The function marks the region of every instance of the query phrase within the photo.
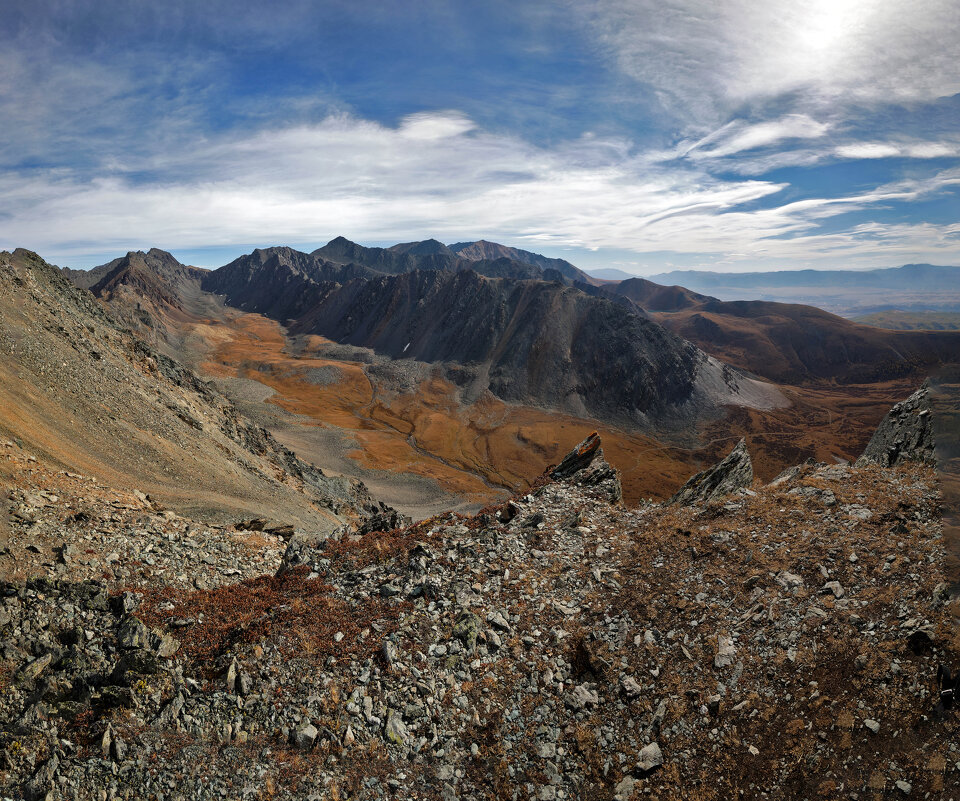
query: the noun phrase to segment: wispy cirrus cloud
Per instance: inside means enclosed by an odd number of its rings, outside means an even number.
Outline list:
[[[152,245],[185,248],[249,241],[286,244],[319,243],[341,232],[362,240],[481,237],[558,246],[691,253],[737,253],[760,262],[809,260],[848,252],[858,257],[889,250],[891,237],[882,235],[882,226],[822,236],[816,232],[824,220],[882,204],[913,201],[960,184],[958,172],[944,171],[923,181],[902,181],[848,196],[775,202],[787,185],[767,180],[717,178],[694,163],[657,165],[619,140],[587,137],[553,147],[536,147],[519,138],[484,132],[457,111],[407,117],[391,127],[347,115],[335,115],[317,124],[205,142],[173,155],[135,160],[111,175],[87,181],[55,169],[41,176],[5,176],[0,183],[8,214],[0,222],[0,242],[7,246],[23,242],[66,261],[97,248],[125,249]],[[957,245],[949,226],[894,227],[916,251],[933,257]],[[156,172],[168,177],[165,181],[139,181],[136,176]]]
[[[371,243],[424,237],[498,239],[569,256],[568,248],[680,256],[756,267],[890,265],[899,260],[960,261],[955,227],[960,118],[960,21],[947,0],[828,0],[710,1],[597,0],[590,3],[427,2],[408,9],[375,2],[288,3],[275,10],[252,2],[171,3],[11,0],[0,16],[0,247],[29,246],[58,261],[77,265],[133,247],[239,247],[241,243],[315,245],[338,233]]]
[[[704,137],[689,147],[681,147],[684,156],[698,159],[724,157],[747,151],[779,144],[786,140],[805,140],[822,138],[830,129],[830,125],[813,119],[807,115],[799,114],[790,114],[778,119],[750,124],[739,119],[725,125],[716,131]]]
[[[656,87],[665,104],[699,124],[732,113],[745,104],[755,104],[790,95],[795,104],[837,110],[837,100],[854,103],[923,102],[960,93],[960,63],[956,58],[960,19],[952,0],[925,0],[877,3],[872,0],[772,0],[762,3],[740,0],[718,3],[701,0],[673,0],[665,4],[651,0],[600,0],[592,5],[573,3],[573,9],[586,16],[598,41],[611,52],[619,68],[642,83]]]

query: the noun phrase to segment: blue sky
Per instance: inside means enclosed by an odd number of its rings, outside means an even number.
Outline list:
[[[165,248],[187,263],[215,267],[254,247],[281,243],[309,250],[341,234],[367,245],[433,237],[449,242],[485,238],[569,259],[584,267],[611,266],[641,274],[696,267],[718,270],[881,267],[913,262],[960,264],[960,11],[954,0],[802,0],[498,2],[169,2],[5,0],[0,15],[0,248],[29,247],[57,264],[89,267],[132,249]]]

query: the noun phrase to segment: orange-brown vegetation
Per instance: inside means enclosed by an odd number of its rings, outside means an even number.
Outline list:
[[[339,428],[357,444],[350,454],[362,467],[412,473],[437,480],[443,487],[479,503],[491,497],[497,489],[520,490],[592,431],[599,430],[608,460],[621,472],[626,502],[667,497],[695,471],[723,456],[741,436],[746,436],[758,476],[771,478],[784,468],[811,456],[823,461],[856,458],[889,406],[910,392],[915,382],[909,379],[866,385],[825,384],[785,389],[793,405],[768,411],[737,408],[702,432],[703,445],[695,449],[664,443],[644,434],[538,408],[507,404],[487,392],[471,405],[461,404],[456,387],[436,374],[422,382],[414,393],[389,392],[361,363],[324,357],[327,340],[310,336],[300,354],[292,353],[281,325],[260,315],[227,313],[223,324],[196,327],[213,348],[201,367],[211,375],[253,378],[277,392],[268,402],[301,416],[302,424]],[[334,368],[340,380],[325,384],[310,383],[306,371],[315,368]]]
[[[320,357],[326,340],[311,336],[302,355],[292,355],[280,325],[258,314],[228,315],[225,327],[215,328],[214,349],[202,368],[211,375],[253,378],[277,392],[268,401],[310,420],[304,424],[342,428],[357,443],[350,455],[364,467],[409,472],[437,480],[443,487],[479,502],[489,498],[499,489],[513,491],[524,488],[550,463],[557,462],[575,444],[598,429],[611,462],[622,470],[626,497],[634,502],[643,497],[662,497],[685,480],[696,465],[696,454],[664,446],[647,436],[563,414],[505,403],[487,392],[471,405],[460,404],[455,386],[436,375],[422,382],[415,393],[389,393],[359,363]],[[322,385],[311,383],[305,375],[309,369],[331,367],[340,372],[339,382]]]
[[[302,568],[276,576],[265,576],[210,590],[184,591],[169,587],[158,589],[136,589],[145,596],[137,615],[148,625],[160,627],[172,619],[185,618],[196,621],[177,632],[184,654],[209,669],[214,668],[216,658],[236,645],[274,640],[278,645],[320,658],[364,650],[373,653],[379,642],[363,632],[374,622],[379,623],[381,632],[389,633],[391,622],[396,620],[399,606],[388,607],[375,601],[366,602],[362,608],[351,608],[345,601],[330,594],[331,588],[320,579],[306,577],[310,570]],[[339,632],[345,635],[338,644],[333,637]]]

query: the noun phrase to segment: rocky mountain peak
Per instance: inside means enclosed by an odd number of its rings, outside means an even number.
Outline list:
[[[401,243],[388,248],[390,251],[418,256],[429,255],[442,255],[455,256],[454,252],[443,243],[435,239],[431,238],[426,240],[408,243]]]

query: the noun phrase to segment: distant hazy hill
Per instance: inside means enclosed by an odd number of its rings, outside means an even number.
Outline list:
[[[860,316],[852,319],[856,322],[881,328],[895,330],[910,330],[953,331],[960,330],[960,312],[944,312],[924,311],[908,312],[894,309]]]
[[[738,273],[724,273],[700,271],[676,271],[650,276],[650,280],[663,284],[678,284],[695,291],[712,295],[722,300],[763,300],[814,305],[843,316],[853,316],[893,308],[911,311],[919,310],[960,311],[960,267],[923,264],[911,264],[896,268],[871,270],[814,270]]]
[[[627,298],[668,329],[696,344],[711,355],[777,382],[792,384],[830,380],[844,383],[884,381],[926,370],[933,365],[960,359],[960,334],[948,331],[891,331],[858,324],[813,306],[765,301],[724,301],[696,293],[679,286],[664,287],[641,278],[632,279],[600,288],[596,292]]]
[[[588,274],[596,278],[606,281],[620,281],[637,277],[631,274],[615,268],[600,268],[598,269],[591,269],[585,270]]]

